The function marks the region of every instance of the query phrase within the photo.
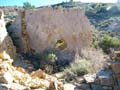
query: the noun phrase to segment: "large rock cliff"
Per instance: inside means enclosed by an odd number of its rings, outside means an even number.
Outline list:
[[[9,33],[10,31],[14,40],[14,42],[17,42],[18,49],[21,51],[24,51],[24,53],[28,52],[31,50],[36,52],[37,53],[38,53],[48,48],[67,50],[75,51],[76,49],[79,50],[90,46],[92,41],[92,29],[85,15],[84,16],[84,11],[81,9],[62,9],[44,8],[40,8],[36,10],[28,10],[21,12],[20,17],[17,18],[17,19],[9,29]],[[17,38],[17,40],[14,39],[15,35]],[[59,46],[63,44],[63,47]]]

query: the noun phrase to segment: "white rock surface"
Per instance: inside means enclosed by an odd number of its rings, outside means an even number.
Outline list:
[[[12,83],[13,81],[13,77],[10,72],[5,72],[2,76],[1,78],[0,76],[1,81],[4,83]]]
[[[84,78],[87,83],[91,83],[95,82],[96,76],[96,74],[86,74],[88,75],[84,75]]]
[[[72,84],[68,84],[70,83],[64,85],[64,90],[75,90],[75,88],[76,86]]]

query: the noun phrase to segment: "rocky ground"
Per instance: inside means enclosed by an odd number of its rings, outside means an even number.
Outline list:
[[[64,85],[65,89],[66,90],[120,90],[120,82],[119,78],[120,80],[119,74],[120,76],[120,68],[119,70],[120,64],[120,52],[116,51],[118,52],[114,52],[113,57],[112,55],[111,60],[108,61],[106,65],[106,67],[105,67],[97,72],[98,73],[92,74],[87,74],[80,78],[77,78],[76,82],[73,82],[73,84],[66,84]]]
[[[0,90],[2,89],[3,90],[9,90],[7,89],[14,90],[47,90],[45,89],[52,90],[63,90],[63,86],[62,82],[61,82],[56,78],[45,73],[41,70],[40,69],[36,71],[34,71],[30,73],[29,73],[25,70],[32,70],[28,67],[27,69],[26,67],[30,65],[30,64],[27,63],[29,62],[19,62],[19,60],[15,61],[14,65],[15,65],[17,66],[13,66],[12,63],[13,60],[12,59],[8,59],[4,57],[2,58],[0,58],[0,83],[1,81],[0,86]],[[23,66],[24,68],[22,68]],[[24,69],[25,67],[26,69]]]

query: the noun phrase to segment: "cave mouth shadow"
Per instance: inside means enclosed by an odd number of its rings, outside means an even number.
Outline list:
[[[40,68],[41,69],[47,73],[52,74],[59,72],[65,71],[64,70],[65,68],[69,66],[71,62],[73,62],[75,57],[75,53],[74,51],[66,50],[61,51],[56,49],[50,48],[48,48],[39,53],[35,54],[28,52],[30,53],[22,54],[22,55],[25,59],[30,60],[31,64],[32,63],[36,70]],[[51,70],[51,71],[45,69],[47,69],[47,68]]]

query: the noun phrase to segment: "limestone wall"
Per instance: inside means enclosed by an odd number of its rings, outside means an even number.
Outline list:
[[[22,29],[22,30],[20,28],[16,29],[18,28],[12,30],[14,34],[18,33],[18,36],[20,36],[24,37],[23,33],[21,32],[25,31],[28,35],[27,34],[29,44],[25,46],[27,46],[29,45],[29,47],[37,52],[43,51],[44,49],[49,48],[55,48],[58,41],[63,40],[65,43],[66,44],[64,50],[71,50],[73,51],[77,49],[80,50],[83,48],[89,47],[91,45],[92,39],[92,30],[90,25],[85,15],[84,16],[84,11],[81,9],[62,9],[44,8],[40,8],[36,10],[26,10],[25,13],[26,31]],[[17,22],[21,20],[18,20],[14,23],[19,23]],[[16,30],[21,30],[21,31],[16,32],[18,31]],[[24,45],[26,44],[23,44],[20,46]],[[14,26],[13,24],[12,28]],[[18,27],[20,26],[19,24]],[[23,48],[22,46],[21,48]],[[25,37],[26,39],[26,36]]]

